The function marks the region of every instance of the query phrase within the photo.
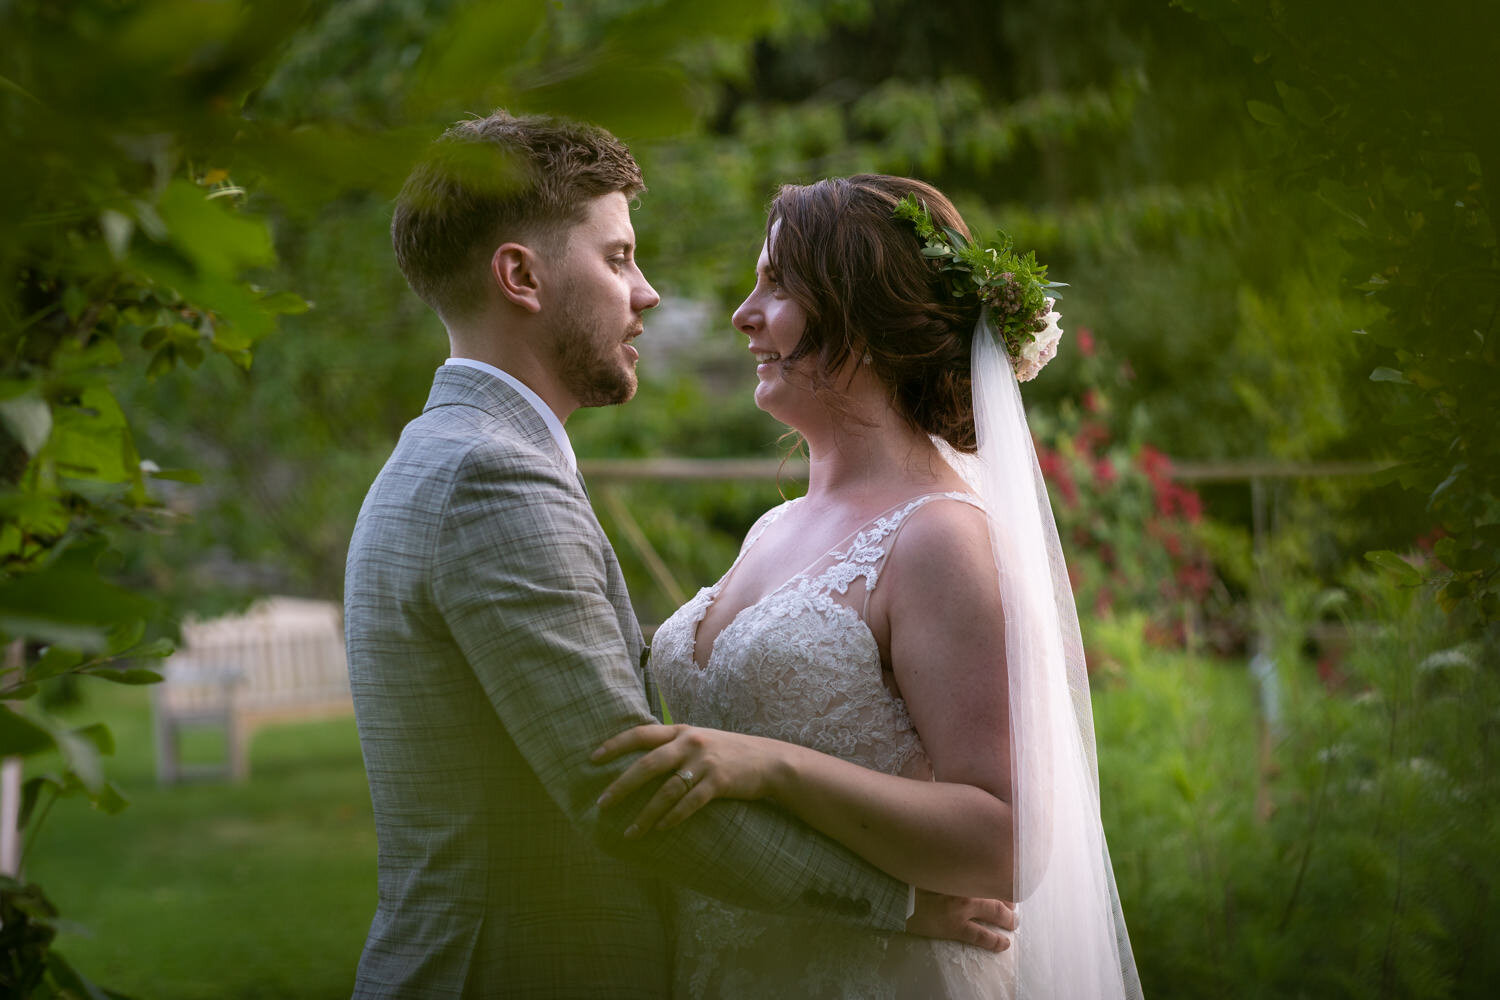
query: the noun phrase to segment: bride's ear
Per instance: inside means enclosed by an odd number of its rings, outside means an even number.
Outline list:
[[[504,243],[496,249],[490,261],[490,273],[495,286],[506,299],[526,311],[534,313],[541,311],[540,284],[537,269],[537,257],[531,249],[519,243]]]

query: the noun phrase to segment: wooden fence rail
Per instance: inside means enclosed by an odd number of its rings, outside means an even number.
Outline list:
[[[743,458],[697,459],[663,457],[640,459],[580,459],[580,470],[589,482],[614,483],[649,481],[774,481],[778,479],[805,481],[808,476],[808,463],[800,458],[779,459]],[[1357,477],[1377,474],[1392,467],[1388,462],[1348,461],[1292,462],[1264,459],[1223,461],[1172,461],[1169,475],[1179,481],[1193,483]]]
[[[618,525],[628,548],[638,557],[658,587],[676,606],[686,602],[688,590],[680,583],[630,513],[618,487],[642,482],[806,482],[809,464],[799,456],[782,460],[771,458],[728,458],[702,459],[659,457],[640,459],[581,459],[578,466],[585,479],[595,485],[601,506]],[[1221,461],[1170,461],[1168,476],[1180,482],[1192,484],[1246,483],[1251,491],[1252,535],[1257,556],[1263,553],[1274,523],[1275,496],[1267,484],[1303,479],[1366,477],[1388,470],[1393,463],[1376,461],[1339,461],[1293,462],[1269,459]]]

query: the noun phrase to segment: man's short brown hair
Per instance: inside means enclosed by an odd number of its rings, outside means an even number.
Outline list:
[[[458,122],[446,130],[403,185],[393,217],[392,236],[397,262],[413,291],[445,319],[469,316],[481,306],[492,253],[502,242],[521,242],[549,252],[559,251],[564,232],[585,218],[588,201],[618,191],[630,199],[645,189],[641,172],[626,146],[603,128],[548,116],[513,116],[499,109],[487,117]]]

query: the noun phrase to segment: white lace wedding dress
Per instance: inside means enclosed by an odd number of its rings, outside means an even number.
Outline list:
[[[798,501],[773,509],[747,540],[737,561],[717,584],[703,589],[657,630],[652,647],[651,668],[675,722],[752,734],[797,743],[881,772],[931,779],[931,767],[902,700],[885,685],[877,642],[861,616],[902,523],[925,504],[943,499],[980,505],[973,496],[957,493],[937,493],[914,497],[875,518],[771,593],[743,610],[718,635],[703,669],[694,657],[698,627],[726,580],[767,527]],[[901,934],[881,934],[836,923],[752,912],[685,891],[679,894],[676,965],[677,995],[682,998],[850,998],[994,1000],[1011,996],[1013,950],[996,955],[970,946]]]

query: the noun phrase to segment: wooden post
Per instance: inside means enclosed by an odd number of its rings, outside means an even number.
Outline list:
[[[0,767],[0,874],[18,878],[20,874],[20,863],[22,840],[19,824],[19,816],[23,779],[23,766],[21,757],[6,757]],[[5,666],[7,670],[21,670],[24,666],[24,641],[16,638],[6,647]]]
[[[1253,549],[1255,567],[1253,605],[1256,619],[1250,670],[1258,688],[1260,713],[1258,728],[1259,741],[1255,810],[1257,818],[1263,822],[1269,819],[1272,811],[1269,782],[1273,769],[1272,753],[1275,739],[1280,732],[1281,708],[1277,666],[1273,652],[1273,638],[1263,609],[1270,598],[1266,566],[1270,557],[1269,547],[1273,519],[1265,481],[1258,476],[1251,478]]]

